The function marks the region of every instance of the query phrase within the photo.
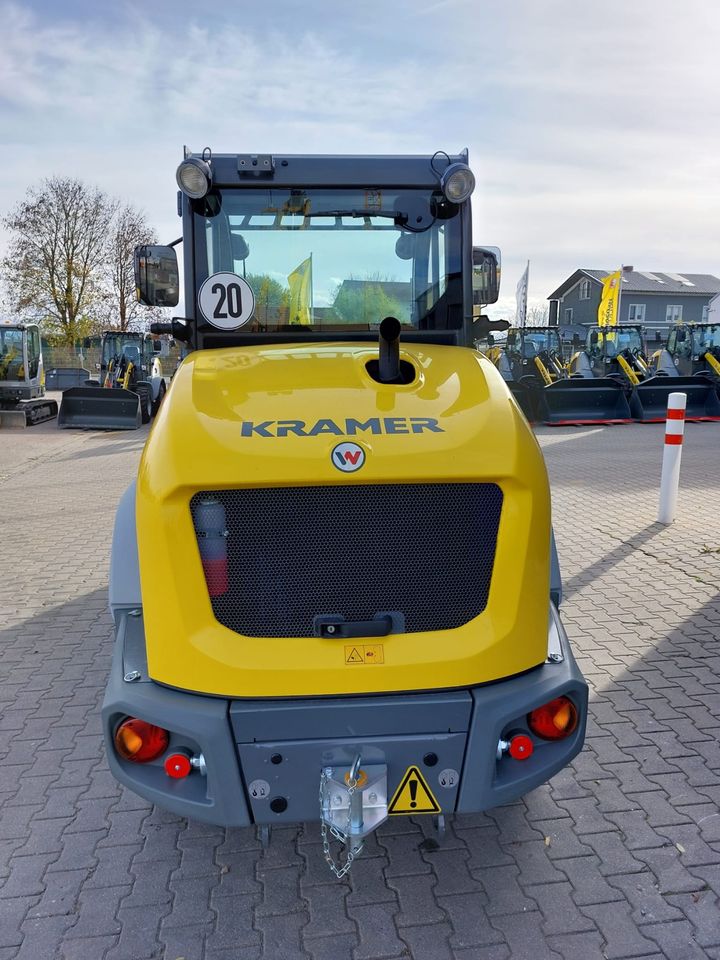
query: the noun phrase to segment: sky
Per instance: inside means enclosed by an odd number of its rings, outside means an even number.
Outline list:
[[[0,217],[6,215],[32,185],[49,176],[76,176],[143,210],[163,243],[178,237],[175,172],[184,145],[216,152],[359,153],[431,153],[468,147],[477,185],[473,198],[474,243],[498,245],[503,251],[502,294],[494,316],[512,316],[518,278],[530,260],[529,304],[536,307],[578,267],[616,269],[621,263],[652,271],[720,273],[720,114],[720,6],[707,0],[482,0],[331,0],[268,0],[260,4],[236,0],[97,3],[84,0],[0,2],[0,134],[4,149],[0,189]],[[8,240],[0,227],[0,254]]]

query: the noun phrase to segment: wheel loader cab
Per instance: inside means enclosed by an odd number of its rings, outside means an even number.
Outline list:
[[[499,252],[472,246],[470,199],[473,183],[466,156],[324,157],[213,154],[187,155],[177,172],[183,221],[184,315],[152,329],[171,333],[189,347],[147,441],[136,484],[120,505],[114,538],[110,590],[117,635],[115,662],[102,712],[114,775],[145,797],[191,816],[229,825],[317,819],[347,841],[350,853],[386,815],[481,810],[519,796],[559,770],[582,747],[587,695],[556,610],[562,588],[552,543],[548,481],[540,449],[495,367],[469,345],[492,324],[474,309],[498,299]],[[151,305],[178,295],[175,247],[144,246],[135,255],[140,299]],[[162,732],[146,752],[148,728]]]

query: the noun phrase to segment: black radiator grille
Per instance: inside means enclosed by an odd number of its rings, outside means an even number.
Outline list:
[[[200,528],[211,510],[217,524],[218,503],[227,535],[218,548],[227,554],[226,590],[211,599],[216,620],[234,631],[250,637],[312,637],[315,616],[339,615],[350,621],[365,621],[384,611],[403,615],[406,633],[457,628],[480,614],[487,604],[503,495],[495,483],[421,483],[200,491],[190,501],[202,556],[211,547]]]

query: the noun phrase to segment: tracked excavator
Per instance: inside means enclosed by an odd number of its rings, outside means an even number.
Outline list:
[[[54,418],[58,412],[57,401],[45,396],[45,380],[39,327],[35,324],[26,324],[4,321],[0,323],[0,427],[22,428],[35,425]]]
[[[184,315],[153,329],[171,334],[189,347],[146,442],[136,481],[120,501],[112,543],[110,600],[115,626],[115,649],[102,712],[108,762],[116,778],[143,797],[183,816],[223,825],[257,826],[265,843],[274,824],[315,822],[329,868],[345,876],[368,835],[390,816],[430,816],[441,835],[445,819],[511,802],[558,772],[582,749],[588,692],[558,613],[562,589],[551,527],[548,479],[540,448],[498,370],[472,347],[487,319],[480,308],[498,298],[499,253],[472,245],[470,197],[475,184],[466,153],[414,156],[324,156],[212,153],[186,153],[178,169],[184,268]],[[145,246],[136,251],[137,288],[146,305],[177,303],[175,247]]]

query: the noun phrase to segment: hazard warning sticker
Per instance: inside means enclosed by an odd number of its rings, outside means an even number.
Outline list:
[[[396,791],[388,808],[388,814],[399,814],[408,815],[439,813],[441,809],[428,784],[417,766],[410,766],[407,770]]]
[[[370,645],[347,645],[344,647],[345,661],[346,665],[379,664],[384,663],[384,648],[382,644],[372,644]]]

